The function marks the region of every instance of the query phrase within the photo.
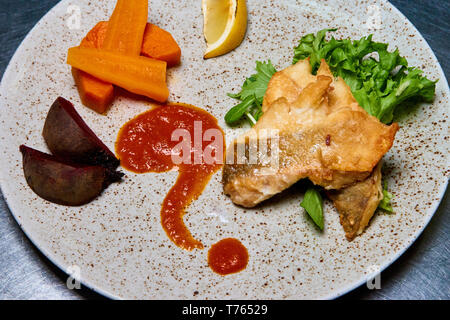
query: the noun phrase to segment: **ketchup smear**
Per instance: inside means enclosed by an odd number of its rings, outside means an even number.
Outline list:
[[[161,223],[169,238],[178,246],[189,251],[195,248],[203,249],[203,244],[199,241],[194,239],[184,223],[183,216],[190,203],[200,195],[214,173],[220,169],[223,163],[225,146],[224,135],[215,118],[207,112],[199,108],[183,104],[169,104],[144,112],[128,122],[121,128],[116,143],[116,153],[124,168],[137,173],[154,172],[165,172],[178,167],[179,174],[175,184],[169,191],[163,202],[161,210]],[[179,144],[186,138],[187,143],[183,144],[184,148]],[[173,155],[178,156],[174,163]]]

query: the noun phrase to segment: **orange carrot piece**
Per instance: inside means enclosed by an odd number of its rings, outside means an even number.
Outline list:
[[[176,65],[180,62],[181,50],[177,43],[169,32],[153,24],[147,23],[144,33],[141,51],[141,55],[159,60],[166,61],[168,67]],[[101,21],[86,35],[81,44],[82,47],[95,48],[103,48],[103,44],[108,26],[108,21]]]
[[[82,103],[87,107],[101,114],[106,112],[109,107],[114,99],[114,87],[112,84],[108,83],[96,78],[85,72],[72,67],[72,74],[76,84]]]
[[[153,24],[147,23],[144,35],[141,51],[141,55],[142,55],[159,60],[162,60],[167,62],[168,67],[173,66],[179,64],[181,56],[181,50],[177,43],[169,32],[166,31]]]
[[[80,46],[87,48],[103,48],[104,41],[106,34],[108,26],[108,21],[100,21],[91,29],[83,39],[81,42]]]
[[[145,57],[139,56],[130,56],[104,50],[89,48],[74,47],[69,49],[68,54],[67,63],[76,68],[86,72],[97,78],[116,85],[134,93],[146,96],[162,103],[167,100],[169,93],[166,83],[166,62]]]
[[[114,86],[95,77],[83,71],[72,68],[72,73],[79,92],[80,97],[83,104],[88,107],[99,113],[104,113],[114,100]],[[152,24],[147,23],[144,33],[143,41],[141,51],[141,55],[159,60],[166,61],[168,66],[178,65],[180,61],[181,51],[178,45],[170,33]],[[84,48],[103,48],[104,42],[108,27],[108,21],[99,21],[88,33],[81,42],[80,46]]]
[[[112,16],[110,18],[103,45],[105,50],[115,51],[127,55],[140,55],[144,32],[147,23],[148,15],[148,0],[118,0]]]
[[[80,70],[72,68],[72,74],[80,96],[82,104],[99,113],[104,113],[114,100],[114,86],[111,84],[96,78]],[[89,31],[85,38],[81,42],[80,46],[86,48],[101,48],[107,28],[107,22],[100,22]]]

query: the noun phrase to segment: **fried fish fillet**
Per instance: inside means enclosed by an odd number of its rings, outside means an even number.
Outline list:
[[[382,193],[381,176],[381,161],[375,168],[370,176],[363,181],[355,182],[350,186],[337,191],[332,191],[327,193],[338,211],[340,217],[340,221],[343,226],[348,240],[353,240],[357,235],[361,234],[366,227],[383,197]],[[281,97],[285,97],[288,101],[293,102],[298,96],[299,92],[316,79],[311,73],[311,67],[308,58],[275,74],[271,80],[271,85],[269,85],[263,102],[263,111],[267,111],[273,102]],[[333,91],[328,93],[328,101],[331,109],[335,109],[352,104],[356,102],[349,88],[340,77],[333,82]],[[316,75],[333,76],[326,63],[322,63]]]
[[[383,198],[381,180],[381,160],[368,178],[363,181],[354,184],[346,188],[339,190],[334,190],[327,192],[328,196],[333,202],[340,215],[340,222],[344,229],[347,239],[350,241],[363,232],[376,210],[380,202]]]
[[[309,62],[309,58],[299,61],[295,64],[275,73],[270,81],[263,100],[262,111],[266,112],[275,101],[280,98],[285,98],[290,103],[294,102],[298,97],[301,91],[308,85],[317,80],[317,76],[326,76],[334,78],[326,62],[322,60],[316,76],[312,75],[312,70]],[[349,106],[352,104],[357,103],[352,94],[350,89],[343,79],[339,77],[334,79],[327,94],[329,112],[339,108]]]
[[[333,79],[328,67],[323,60],[317,76],[312,75],[308,61],[302,61],[276,74],[269,83],[264,102],[264,114],[252,129],[235,140],[227,150],[227,161],[223,171],[223,184],[225,194],[229,195],[234,203],[246,207],[252,207],[289,187],[300,179],[308,178],[314,183],[328,189],[340,189],[366,179],[372,173],[373,169],[392,145],[398,125],[386,126],[362,109],[354,99],[349,88],[341,78]],[[261,145],[261,141],[277,142],[275,150],[268,147],[269,153],[250,147]],[[265,153],[272,157],[276,152],[278,163],[260,161]],[[246,151],[241,159],[236,152],[240,147]],[[249,161],[256,151],[257,161]]]

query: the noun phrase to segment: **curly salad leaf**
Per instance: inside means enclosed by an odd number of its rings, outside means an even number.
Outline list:
[[[329,65],[334,75],[342,77],[349,87],[358,103],[370,114],[376,117],[384,123],[392,123],[395,108],[405,101],[412,99],[416,101],[432,102],[434,98],[436,81],[432,81],[423,76],[421,70],[408,66],[407,60],[399,55],[398,49],[392,52],[387,51],[388,44],[380,43],[372,41],[372,35],[356,40],[345,39],[337,40],[333,37],[329,40],[325,40],[326,33],[337,29],[326,29],[319,31],[316,35],[312,34],[306,35],[300,39],[298,46],[294,48],[293,64],[308,57],[314,73],[316,72],[320,64],[321,59],[325,59]]]
[[[263,98],[267,89],[268,84],[271,78],[276,71],[270,60],[266,62],[256,61],[256,69],[257,73],[251,76],[245,80],[240,92],[236,94],[228,93],[229,97],[237,99],[241,101],[240,103],[229,110],[225,116],[225,120],[228,125],[232,125],[236,124],[245,117],[253,126],[262,114],[262,106]]]

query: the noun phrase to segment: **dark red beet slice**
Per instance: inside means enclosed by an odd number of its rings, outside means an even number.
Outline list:
[[[114,171],[102,166],[96,166],[73,163],[69,160],[47,154],[22,145],[20,149],[23,156],[23,169],[27,183],[36,194],[45,199],[54,203],[71,206],[79,206],[87,203],[91,201],[101,194],[104,189],[108,187],[111,183],[120,181],[123,173]]]
[[[100,165],[112,169],[116,169],[120,162],[108,148],[95,134],[86,124],[75,109],[72,103],[59,96],[52,105],[47,115],[43,131],[43,135],[48,147],[52,154],[64,158],[71,159],[71,161],[94,165]]]

